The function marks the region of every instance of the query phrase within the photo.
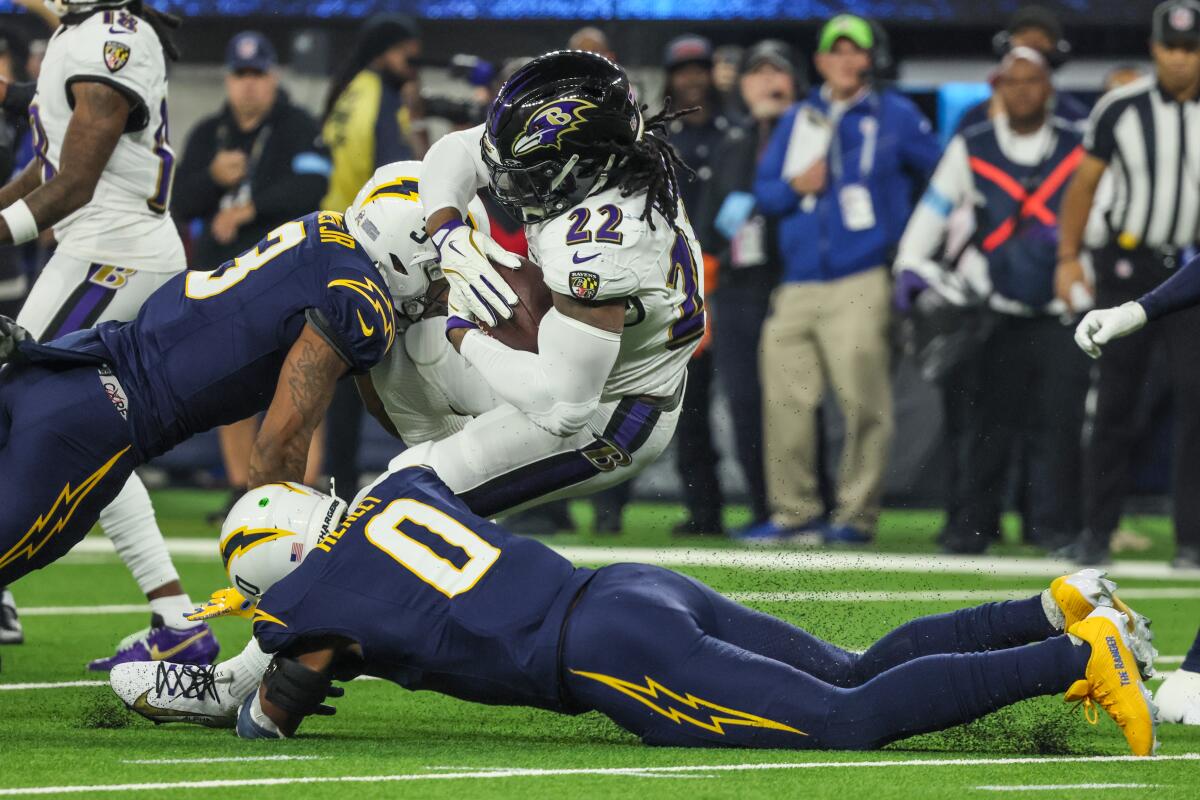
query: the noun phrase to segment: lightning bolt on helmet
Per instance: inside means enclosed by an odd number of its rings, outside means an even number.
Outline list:
[[[233,506],[222,527],[219,544],[222,560],[232,584],[248,598],[259,599],[269,588],[296,568],[323,536],[337,528],[345,514],[347,505],[344,501],[295,483],[274,483],[250,490]]]
[[[424,211],[419,194],[421,163],[417,161],[402,161],[381,166],[362,188],[345,214],[347,230],[376,264],[384,278],[395,306],[411,320],[418,319],[428,305],[427,294],[432,282],[443,278],[436,251],[426,232]],[[480,199],[474,198],[468,208],[468,223],[490,234],[486,209]]]
[[[541,55],[516,71],[503,86],[489,110],[482,145],[483,157],[490,174],[490,190],[497,200],[529,223],[561,214],[604,185],[617,159],[614,151],[640,141],[645,126],[625,70],[603,56],[585,51],[563,50]]]

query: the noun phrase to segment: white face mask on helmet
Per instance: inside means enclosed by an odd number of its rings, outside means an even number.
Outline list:
[[[345,221],[349,232],[364,249],[383,275],[395,305],[411,320],[418,320],[427,305],[425,299],[431,284],[443,277],[437,258],[437,252],[425,229],[425,214],[419,195],[420,161],[405,161],[382,165],[362,188],[345,214]],[[486,210],[481,201],[475,197],[468,206],[468,223],[489,234]]]
[[[269,588],[296,568],[322,537],[337,528],[346,512],[347,504],[342,500],[293,483],[274,483],[250,490],[233,506],[222,527],[220,538],[221,557],[232,585],[248,598],[259,599]]]

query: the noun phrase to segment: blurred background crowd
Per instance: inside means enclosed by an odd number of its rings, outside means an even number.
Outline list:
[[[1200,371],[1192,356],[1200,334],[1200,311],[1177,314],[1168,324],[1113,344],[1095,365],[1072,344],[1072,329],[1082,311],[1134,299],[1190,258],[1200,237],[1200,2],[993,4],[849,2],[812,4],[667,3],[523,4],[496,5],[401,2],[410,15],[370,13],[376,3],[158,3],[189,18],[180,34],[185,59],[171,71],[171,131],[178,161],[171,211],[185,232],[192,269],[211,269],[246,249],[277,224],[320,207],[343,210],[378,165],[420,156],[444,132],[478,123],[506,75],[534,54],[565,46],[599,52],[626,66],[645,104],[697,109],[673,123],[672,141],[695,175],[683,187],[685,205],[704,251],[710,330],[694,360],[673,454],[636,482],[593,499],[595,530],[617,534],[630,498],[682,500],[688,513],[677,534],[870,545],[883,504],[945,509],[939,541],[947,552],[980,553],[1001,536],[1001,514],[1015,510],[1024,542],[1087,563],[1105,562],[1113,548],[1140,548],[1139,536],[1120,529],[1121,513],[1140,506],[1174,514],[1177,566],[1200,567]],[[385,464],[397,446],[366,417],[350,383],[340,389],[310,462],[310,484],[331,475],[342,495]],[[257,422],[250,420],[188,443],[154,465],[156,481],[240,489]],[[0,78],[13,84],[36,80],[54,20],[36,0],[0,0]],[[54,244],[0,248],[0,313],[13,315]],[[23,113],[7,113],[0,128],[0,174],[9,175],[33,158],[35,143]],[[548,507],[513,521],[518,530],[547,533],[575,526],[567,507]],[[525,254],[522,226],[490,202],[494,237],[509,250]],[[727,530],[724,511],[730,502],[748,505],[750,523]]]

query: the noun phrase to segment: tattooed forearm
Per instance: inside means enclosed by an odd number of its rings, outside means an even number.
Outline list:
[[[326,383],[328,359],[321,359],[322,354],[315,343],[302,338],[297,341],[292,354],[295,358],[295,368],[290,370],[287,378],[293,404],[299,409],[311,408]],[[321,349],[329,350],[328,346],[321,342]]]
[[[338,378],[346,372],[347,366],[328,344],[310,327],[306,327],[292,348],[281,371],[274,398],[255,442],[251,456],[249,482],[251,487],[282,481],[302,481],[312,436],[327,408]]]
[[[49,228],[90,202],[100,177],[125,130],[131,109],[129,101],[119,92],[108,85],[92,82],[73,83],[67,90],[73,93],[75,105],[62,145],[57,174],[41,185],[23,174],[26,202],[41,231]]]
[[[252,452],[248,475],[248,486],[253,487],[286,481],[303,482],[312,432],[307,437],[295,436],[280,437],[268,434],[259,436]]]

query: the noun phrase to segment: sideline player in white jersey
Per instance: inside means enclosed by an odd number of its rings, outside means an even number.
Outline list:
[[[515,72],[494,101],[485,125],[443,137],[425,157],[422,190],[428,226],[451,290],[448,338],[506,404],[471,421],[455,436],[407,450],[391,462],[391,471],[418,464],[429,465],[474,512],[486,517],[555,499],[592,493],[633,477],[661,454],[675,430],[688,361],[705,330],[703,278],[697,242],[678,197],[675,169],[681,163],[662,135],[670,114],[644,120],[624,71],[606,58],[579,50],[546,53]],[[510,316],[515,295],[489,261],[518,267],[518,259],[463,221],[468,201],[484,186],[525,221],[531,256],[541,266],[555,306],[540,323],[537,354],[515,351],[478,330],[477,320],[491,326]]]
[[[49,41],[30,114],[36,159],[0,192],[0,244],[28,242],[52,227],[58,244],[16,320],[39,341],[51,340],[106,320],[133,320],[146,297],[187,266],[184,250],[168,210],[176,159],[168,140],[166,59],[179,55],[167,32],[179,23],[136,0],[47,0],[62,22]],[[146,489],[135,474],[100,518],[100,523],[151,603],[151,627],[122,641],[115,656],[94,660],[88,668],[102,671],[124,661],[166,658],[208,664],[219,649],[209,628],[188,623],[180,615],[191,605],[168,554]],[[96,376],[112,392],[121,392],[110,376]]]

